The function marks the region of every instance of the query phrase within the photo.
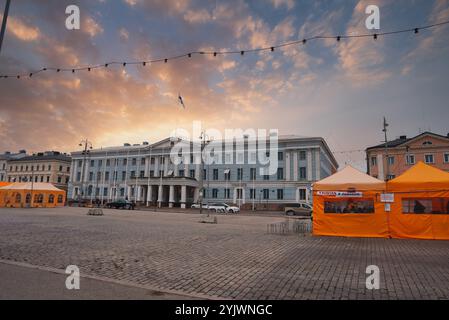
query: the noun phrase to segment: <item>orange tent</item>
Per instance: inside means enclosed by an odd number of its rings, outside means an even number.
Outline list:
[[[394,201],[391,205],[390,221],[391,235],[396,238],[444,239],[449,239],[449,173],[423,163],[419,162],[401,175],[387,183],[387,192],[394,194]]]
[[[385,215],[384,206],[380,201],[380,194],[384,192],[385,188],[385,183],[362,172],[350,166],[348,166],[340,171],[324,179],[313,184],[313,235],[360,237],[388,237],[389,235],[387,216]]]
[[[12,183],[8,182],[1,182],[0,180],[0,187],[3,187],[8,185]]]
[[[0,187],[0,207],[50,207],[63,206],[65,202],[65,191],[57,188],[49,183],[35,183],[28,182],[24,183],[12,183],[2,187]]]

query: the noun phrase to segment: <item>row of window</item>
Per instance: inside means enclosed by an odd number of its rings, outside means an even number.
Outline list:
[[[299,180],[306,180],[307,176],[307,167],[299,167]],[[231,169],[223,169],[223,176],[225,181],[231,181]],[[237,180],[244,180],[244,172],[243,168],[238,168],[236,172],[236,176]],[[278,168],[276,175],[278,180],[284,180],[284,168]],[[219,169],[212,169],[212,180],[217,181],[219,180]],[[250,168],[250,180],[256,180],[257,173],[256,168]],[[102,181],[103,177],[103,172],[96,172],[96,181]],[[120,177],[121,181],[125,181],[127,177],[127,172],[122,170]],[[104,174],[104,180],[109,182],[111,173],[107,170]],[[112,179],[118,182],[119,176],[119,172],[114,171]],[[195,178],[196,172],[195,168],[194,169],[189,170],[189,177]],[[94,171],[89,173],[88,181],[94,181],[95,175]],[[137,178],[136,171],[130,171],[128,178]],[[205,168],[203,171],[203,179],[206,180],[208,179],[207,175],[207,171]],[[81,172],[77,172],[76,182],[81,181]],[[181,169],[178,173],[178,176],[185,176],[185,171]],[[270,175],[263,175],[263,180],[268,181],[270,180]],[[144,178],[144,172],[143,170],[139,172],[138,178]],[[150,172],[150,177],[155,177],[155,173],[152,169]],[[162,176],[164,175],[164,171],[160,169],[158,177]],[[167,175],[173,175],[173,170],[170,170]]]
[[[33,202],[36,203],[43,203],[44,201],[44,194],[36,194],[35,193]],[[22,195],[18,192],[15,197],[15,202],[18,203],[22,203]],[[48,203],[55,203],[55,195],[49,193],[48,198]],[[31,195],[32,194],[28,193],[25,198],[25,203],[29,204],[31,201]],[[57,196],[57,203],[63,203],[63,194],[62,196],[61,194]]]
[[[127,159],[129,158],[117,159],[106,159],[105,164],[102,159],[94,160],[90,160],[90,167],[95,167],[97,165],[102,168],[103,164],[108,167],[113,166],[118,166],[122,165],[125,166],[129,165],[136,166],[138,162],[144,166],[145,164],[145,158],[144,157],[140,158],[135,158]],[[299,160],[306,160],[306,151],[299,151]],[[280,151],[278,153],[278,161],[284,161],[284,152]],[[162,165],[166,164],[165,163],[165,159],[167,159],[171,162],[169,157],[159,157],[160,161],[158,162]],[[225,163],[231,163],[231,154],[225,154]],[[243,162],[244,153],[237,153],[238,160],[240,163]],[[256,153],[252,152],[250,155],[251,161],[256,161]],[[149,162],[153,165],[155,162],[156,157],[151,157]],[[192,153],[190,156],[190,163],[194,163],[194,156]],[[78,160],[78,166],[82,168],[83,160]],[[269,157],[270,153],[266,151],[266,156]]]
[[[21,166],[15,165],[17,166],[10,166],[9,172],[21,172],[26,171],[24,172],[33,171],[49,171],[53,168],[52,167],[51,165],[36,165],[36,167],[33,165],[30,166],[26,165],[19,165]],[[61,164],[58,169],[59,172],[61,172],[65,169],[64,168]],[[67,166],[65,170],[66,172],[70,172],[70,166]]]
[[[434,164],[435,162],[435,158],[434,154],[425,154],[424,157],[424,162],[428,164]],[[405,160],[406,158],[406,164],[409,165],[414,165],[416,162],[416,158],[414,154],[407,154]],[[388,156],[388,164],[390,165],[394,165],[396,160],[395,161],[395,156]],[[444,163],[449,163],[449,153],[445,153],[444,155],[443,153],[443,159]],[[371,166],[376,166],[377,164],[377,157],[373,156],[372,158],[371,156]]]
[[[34,182],[45,182],[49,183],[50,181],[50,176],[41,176],[36,175],[32,176],[20,176],[17,178],[9,176],[8,178],[8,182],[29,182],[33,181],[33,176],[34,178]],[[69,180],[69,176],[65,177],[59,176],[57,178],[57,183],[63,183],[68,184]]]

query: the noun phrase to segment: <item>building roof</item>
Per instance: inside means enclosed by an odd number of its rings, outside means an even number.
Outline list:
[[[406,136],[402,136],[394,140],[390,141],[388,141],[387,146],[388,148],[392,148],[400,146],[409,142],[412,140],[419,138],[426,135],[431,135],[440,138],[447,139],[449,142],[449,136],[445,136],[426,131],[418,135],[411,138],[407,138]],[[385,148],[385,143],[384,143],[369,147],[365,150],[377,149],[380,148]]]
[[[14,159],[9,159],[9,162],[15,162],[13,163],[19,162],[40,161],[47,161],[54,160],[67,162],[71,162],[71,157],[66,154],[56,153],[45,153],[41,154],[37,154]]]
[[[340,191],[345,191],[348,189],[353,188],[356,190],[382,190],[386,187],[384,182],[366,174],[348,165],[346,167],[332,175],[317,182],[313,184],[313,190]]]
[[[0,154],[0,160],[6,160],[22,158],[22,157],[27,156],[26,151],[24,150],[19,151],[21,152],[16,153],[6,152],[2,154]]]
[[[23,183],[17,182],[16,183],[12,183],[8,185],[1,187],[0,186],[0,190],[24,190],[43,191],[63,191],[52,184],[50,183],[37,183],[27,182]]]

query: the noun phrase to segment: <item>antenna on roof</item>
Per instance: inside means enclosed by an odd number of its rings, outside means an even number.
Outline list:
[[[387,132],[387,128],[389,125],[386,121],[385,115],[383,118],[383,129],[385,140],[385,150],[386,168],[385,181],[387,181],[389,176],[389,170],[388,153],[388,145]]]

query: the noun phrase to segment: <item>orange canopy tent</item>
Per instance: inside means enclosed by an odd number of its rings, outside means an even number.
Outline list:
[[[8,182],[1,182],[0,180],[0,187],[6,186],[12,183]]]
[[[423,163],[419,162],[401,175],[387,183],[387,192],[394,194],[394,201],[391,205],[390,222],[391,236],[397,238],[443,239],[449,239],[449,173]]]
[[[384,206],[380,201],[380,194],[384,192],[385,188],[385,183],[362,172],[350,166],[348,166],[340,171],[324,179],[313,184],[313,235],[339,236],[358,237],[388,237],[389,235],[387,216],[385,215]]]
[[[12,183],[2,187],[0,187],[0,207],[50,207],[63,206],[65,202],[65,191],[57,188],[53,185],[49,183],[37,183],[27,182],[25,183]]]

